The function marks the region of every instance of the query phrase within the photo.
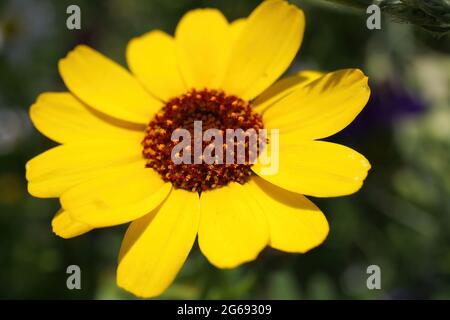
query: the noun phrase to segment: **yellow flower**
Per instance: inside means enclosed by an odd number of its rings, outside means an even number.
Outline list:
[[[131,222],[122,244],[117,273],[117,284],[140,297],[155,297],[169,286],[184,263],[197,235],[201,251],[212,264],[220,268],[232,268],[256,258],[261,250],[268,245],[281,251],[303,253],[321,244],[330,230],[324,214],[304,196],[331,197],[352,194],[361,187],[371,165],[363,156],[345,146],[318,140],[333,135],[348,125],[364,107],[370,95],[367,77],[358,69],[347,69],[325,74],[311,71],[302,72],[278,81],[296,55],[302,40],[305,22],[303,11],[281,0],[267,0],[257,7],[248,18],[229,23],[218,10],[201,9],[188,12],[178,24],[174,38],[160,31],[153,31],[130,41],[126,54],[130,72],[87,46],[78,46],[59,62],[59,70],[69,92],[41,94],[30,110],[31,118],[37,129],[51,139],[62,144],[28,161],[27,176],[29,192],[36,197],[60,199],[62,208],[52,221],[53,231],[64,239],[78,236],[93,229]],[[174,165],[169,162],[170,129],[197,119],[224,126],[228,123],[244,123],[245,127],[279,129],[279,172],[265,175],[261,164],[228,166],[222,165]]]

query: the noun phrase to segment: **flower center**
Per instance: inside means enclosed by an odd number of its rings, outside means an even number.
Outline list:
[[[162,177],[164,181],[171,182],[174,187],[199,192],[224,186],[231,182],[237,182],[242,184],[248,181],[252,173],[251,168],[257,153],[263,146],[259,132],[263,127],[262,117],[252,110],[250,103],[231,95],[227,95],[221,91],[204,89],[200,91],[194,90],[170,100],[155,116],[147,126],[143,143],[143,156],[147,160],[146,167],[155,169]],[[188,133],[188,141],[173,138],[172,134],[181,131]],[[214,138],[206,139],[206,130],[211,134],[211,130],[217,133]],[[237,130],[246,133],[245,140],[235,134]],[[206,155],[212,156],[214,160],[209,162],[205,160]],[[188,161],[180,162],[174,161],[174,156]],[[256,134],[256,139],[251,139],[250,134]],[[201,153],[193,151],[197,146]],[[239,151],[245,151],[243,157]],[[176,149],[180,151],[174,153]]]

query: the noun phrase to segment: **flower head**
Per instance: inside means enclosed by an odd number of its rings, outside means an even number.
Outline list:
[[[334,134],[346,127],[364,107],[370,94],[366,76],[360,70],[350,69],[327,73],[305,71],[277,81],[293,60],[301,44],[305,22],[302,10],[281,0],[267,0],[256,8],[249,17],[229,23],[218,10],[202,9],[189,12],[179,21],[174,38],[160,31],[153,31],[132,40],[127,47],[127,61],[132,73],[87,46],[78,46],[59,62],[60,73],[69,91],[61,93],[43,93],[31,108],[30,115],[36,128],[51,139],[62,144],[30,160],[26,166],[30,193],[36,197],[59,197],[62,208],[52,222],[54,232],[65,238],[77,236],[93,229],[131,222],[122,244],[116,280],[119,286],[141,297],[158,296],[169,286],[184,263],[197,236],[201,251],[213,265],[222,268],[232,268],[256,258],[266,245],[282,251],[303,253],[321,244],[328,234],[328,224],[321,210],[303,195],[330,197],[352,194],[360,188],[371,166],[363,156],[344,146],[317,140]],[[232,139],[232,144],[223,144],[209,153],[214,161],[206,163],[206,152],[211,145],[205,142],[207,133],[216,132],[215,139],[226,138],[230,129],[254,130],[259,147],[252,149],[250,142]],[[278,154],[277,170],[268,170],[262,161],[251,162],[249,155],[264,151]],[[217,155],[235,148],[244,150],[248,156],[242,162],[222,163]],[[196,122],[201,122],[200,154],[196,153]],[[173,139],[181,130],[195,135],[186,142]],[[259,133],[265,130],[280,130],[277,139]],[[182,157],[195,161],[190,164],[175,162]],[[237,160],[236,154],[231,152],[230,160]]]

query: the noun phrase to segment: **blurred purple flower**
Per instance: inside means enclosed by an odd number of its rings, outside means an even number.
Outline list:
[[[367,105],[354,121],[344,130],[339,133],[338,137],[354,140],[361,136],[369,135],[375,132],[383,131],[391,128],[405,119],[423,114],[426,110],[426,103],[420,97],[404,87],[401,83],[390,80],[380,83],[370,84],[371,90],[371,96]]]

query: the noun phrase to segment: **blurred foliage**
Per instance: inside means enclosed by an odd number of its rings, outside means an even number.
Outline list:
[[[330,140],[344,143],[364,154],[371,161],[372,169],[362,190],[353,196],[328,199],[313,199],[324,211],[330,221],[331,231],[324,245],[304,255],[288,254],[267,248],[256,261],[232,270],[220,270],[210,265],[195,247],[176,281],[161,298],[242,298],[303,299],[450,298],[450,64],[448,35],[437,39],[419,28],[383,20],[381,30],[370,31],[365,28],[366,12],[321,4],[315,0],[297,2],[306,12],[307,28],[302,48],[289,72],[305,69],[331,70],[358,66],[369,75],[373,94],[369,104],[352,125]],[[189,9],[206,6],[220,8],[230,20],[248,15],[259,1],[218,0],[206,1],[178,0],[174,1],[112,0],[106,1],[68,0],[2,0],[0,4],[0,252],[0,298],[88,298],[103,299],[134,298],[115,285],[116,261],[125,226],[96,230],[77,238],[65,240],[52,235],[50,221],[59,207],[56,199],[35,199],[27,194],[24,175],[25,161],[55,145],[32,128],[27,115],[28,109],[40,92],[65,90],[57,71],[57,61],[78,43],[88,44],[123,64],[126,45],[131,38],[156,28],[172,33],[180,17]],[[82,11],[82,30],[72,32],[65,27],[66,9],[69,4],[78,4]],[[66,267],[72,264],[80,265],[82,272],[82,291],[66,289]],[[380,265],[382,273],[382,290],[366,289],[366,267],[373,264]]]
[[[450,33],[450,0],[325,0],[327,1],[366,10],[369,5],[374,4],[378,4],[382,12],[387,14],[392,17],[394,21],[405,23],[411,23],[438,35]]]

